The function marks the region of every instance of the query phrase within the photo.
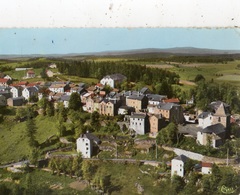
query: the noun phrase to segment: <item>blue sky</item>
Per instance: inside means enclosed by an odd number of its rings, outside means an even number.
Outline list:
[[[161,48],[184,47],[191,47],[215,49],[230,50],[240,50],[240,29],[226,28],[228,29],[208,29],[186,28],[124,28],[24,28],[10,28],[8,29],[0,29],[0,55],[7,54],[58,54],[79,53],[92,52],[109,51],[124,50],[148,48]]]

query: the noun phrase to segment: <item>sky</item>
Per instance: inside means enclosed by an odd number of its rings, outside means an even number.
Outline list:
[[[36,54],[58,54],[81,53],[109,51],[116,51],[149,48],[162,48],[185,47],[190,47],[214,49],[229,50],[240,50],[240,29],[234,28],[153,28],[0,28],[0,55],[17,54],[17,55]]]

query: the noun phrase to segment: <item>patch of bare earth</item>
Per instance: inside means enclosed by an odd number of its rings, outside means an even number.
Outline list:
[[[88,185],[86,181],[75,181],[71,183],[70,182],[69,186],[74,189],[81,191],[83,191]]]
[[[195,86],[197,85],[193,82],[184,80],[180,80],[179,82],[180,84],[187,85]]]
[[[158,68],[163,69],[173,68],[173,65],[168,65],[154,64],[147,64],[146,67],[154,68]]]

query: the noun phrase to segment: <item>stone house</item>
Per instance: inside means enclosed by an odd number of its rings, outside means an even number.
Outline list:
[[[180,124],[184,123],[185,119],[184,120],[183,109],[180,105],[172,103],[159,103],[158,105],[154,107],[154,113],[152,114],[161,114],[166,120],[170,122],[174,122]]]
[[[135,108],[135,111],[138,112],[142,110],[147,108],[148,102],[148,98],[144,95],[131,95],[128,97],[126,97],[126,104],[127,106]]]
[[[149,136],[152,137],[156,137],[160,129],[164,127],[165,122],[162,116],[163,115],[150,115],[149,118],[150,129],[150,133]]]
[[[17,97],[15,98],[8,98],[7,101],[7,105],[10,106],[22,106],[23,105],[25,100],[24,97]]]

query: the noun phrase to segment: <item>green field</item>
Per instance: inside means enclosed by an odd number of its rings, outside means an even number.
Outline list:
[[[13,161],[17,161],[27,157],[28,156],[30,152],[30,148],[28,144],[26,136],[25,137],[26,122],[17,122],[12,119],[8,121],[6,121],[0,125],[0,137],[1,141],[0,154],[0,160],[1,164],[4,164]],[[53,135],[57,134],[56,120],[52,117],[44,117],[40,115],[36,117],[37,134],[36,136],[37,140],[40,144],[46,140],[49,137]]]

